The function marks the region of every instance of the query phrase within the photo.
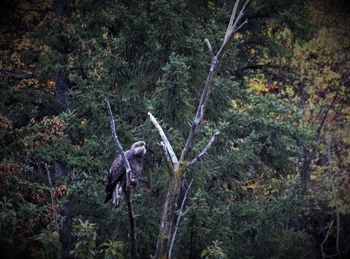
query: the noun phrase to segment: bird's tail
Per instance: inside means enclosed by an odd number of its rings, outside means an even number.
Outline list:
[[[112,205],[113,209],[116,209],[120,204],[123,201],[124,197],[124,191],[121,184],[119,183],[118,182],[113,192],[112,197]]]

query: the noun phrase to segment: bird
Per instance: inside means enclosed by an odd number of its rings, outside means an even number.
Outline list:
[[[114,209],[120,205],[123,200],[125,195],[127,178],[126,171],[121,153],[114,160],[112,164],[108,173],[107,184],[105,190],[106,194],[105,203],[112,199],[112,205]],[[139,178],[143,169],[143,158],[147,151],[146,148],[146,143],[143,141],[138,141],[131,145],[130,149],[124,152],[126,157],[129,162],[131,170],[130,179],[130,184],[133,186],[137,186]]]

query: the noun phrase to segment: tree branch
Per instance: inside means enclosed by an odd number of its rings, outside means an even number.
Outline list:
[[[213,83],[213,77],[217,71],[218,65],[221,61],[227,44],[232,38],[239,28],[241,28],[247,21],[243,22],[242,24],[237,27],[243,15],[245,9],[250,0],[246,0],[239,14],[236,19],[235,16],[237,11],[239,0],[236,1],[226,33],[224,41],[216,55],[212,57],[210,69],[208,75],[202,94],[200,101],[197,108],[196,115],[193,121],[191,129],[184,148],[181,154],[180,163],[185,162],[188,158],[193,146],[194,140],[197,134],[199,126],[203,118],[207,101],[210,93],[210,89]]]
[[[331,145],[333,143],[329,143],[327,148],[328,164],[328,174],[330,178],[331,185],[333,197],[334,205],[335,203],[336,215],[336,248],[337,254],[340,254],[339,240],[339,236],[340,232],[339,233],[340,227],[340,218],[338,206],[337,202],[336,193],[333,177],[332,170],[332,164]]]
[[[334,221],[332,220],[328,228],[327,233],[320,247],[321,247],[322,257],[323,259],[327,257],[326,253],[324,251],[324,246],[328,239],[331,229],[333,225]]]
[[[148,111],[148,115],[151,121],[157,129],[163,141],[164,146],[165,145],[167,152],[169,155],[173,166],[177,165],[179,162],[173,149],[164,132],[162,128],[159,124],[154,116],[149,112]]]
[[[320,140],[321,132],[322,130],[328,115],[329,111],[332,109],[335,102],[337,98],[339,91],[340,87],[338,87],[338,88],[335,95],[334,96],[331,103],[328,108],[325,112],[323,117],[321,121],[319,126],[316,131],[316,140],[318,144]]]
[[[214,56],[213,50],[211,45],[208,39],[206,37],[205,42],[206,43],[208,50],[208,52],[211,58]]]
[[[191,187],[191,186],[193,182],[193,178],[187,188],[183,198],[179,212],[176,223],[174,231],[172,235],[171,242],[169,248],[168,258],[171,258],[171,254],[173,246],[175,242],[176,235],[180,224],[180,222],[184,214],[183,212],[185,201],[186,201],[188,192]]]
[[[33,78],[33,74],[30,72],[22,71],[20,70],[16,71],[12,71],[5,69],[0,69],[0,77],[5,76],[7,76],[9,78],[19,80]]]
[[[210,140],[202,151],[193,159],[191,161],[189,164],[189,166],[193,165],[195,163],[203,157],[207,152],[216,139],[217,137],[220,133],[219,131],[216,131],[212,136]]]
[[[164,157],[165,157],[167,167],[169,175],[171,176],[173,173],[173,166],[171,160],[171,159],[167,150],[166,145],[165,147],[163,140],[160,144],[162,148]]]
[[[240,22],[246,8],[246,7],[250,1],[251,0],[246,0],[237,17],[236,18],[237,7],[238,9],[239,0],[236,0],[230,19],[225,35],[224,41],[222,45],[222,47],[225,47],[227,43],[231,40],[233,36],[247,21],[245,21],[241,24],[238,27],[238,25]]]
[[[111,108],[110,104],[108,100],[106,100],[107,104],[108,112],[111,125],[112,135],[115,142],[116,146],[122,157],[124,165],[126,170],[127,178],[127,190],[130,186],[130,176],[131,170],[129,162],[126,157],[123,149],[116,134],[115,123]]]

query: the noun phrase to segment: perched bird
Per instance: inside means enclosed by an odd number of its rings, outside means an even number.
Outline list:
[[[106,189],[106,194],[105,203],[112,199],[113,209],[119,206],[125,195],[126,185],[127,180],[126,171],[123,160],[121,154],[117,156],[112,164],[108,174],[108,179]],[[133,144],[129,150],[125,151],[125,155],[130,165],[131,170],[130,179],[130,185],[136,186],[141,173],[143,169],[143,158],[146,153],[146,143],[143,141],[138,141]]]

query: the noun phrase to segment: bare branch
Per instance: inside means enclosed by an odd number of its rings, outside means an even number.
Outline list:
[[[250,1],[251,0],[247,0],[244,4],[240,11],[240,12],[235,21],[235,22],[232,27],[232,32],[230,33],[234,34],[238,29],[237,25],[239,24],[243,16],[245,9],[247,5]],[[233,36],[232,34],[231,37]]]
[[[48,166],[46,162],[45,165],[45,169],[47,174],[49,186],[51,202],[51,205],[53,213],[54,219],[55,229],[59,234],[59,229],[58,218],[57,211],[55,205],[55,197],[53,190],[53,186],[52,184],[50,172]]]
[[[239,0],[237,0],[235,4],[227,30],[224,42],[223,43],[216,55],[212,57],[210,69],[208,75],[202,94],[200,101],[198,105],[196,115],[193,121],[191,130],[188,137],[184,148],[181,154],[180,161],[181,163],[187,160],[193,146],[194,140],[197,134],[199,126],[203,118],[207,101],[210,93],[210,89],[213,83],[213,78],[217,70],[219,62],[220,63],[224,53],[227,43],[240,28],[248,22],[245,21],[237,27],[243,15],[245,9],[250,0],[246,0],[236,19],[236,14],[238,6]]]
[[[170,176],[173,174],[173,169],[174,169],[172,164],[171,159],[165,145],[164,144],[163,140],[160,144],[162,148],[164,157],[165,157],[167,166],[168,172]]]
[[[225,35],[224,42],[227,42],[228,40],[228,38],[230,34],[235,21],[235,18],[239,2],[240,2],[240,0],[236,0],[236,1],[233,8],[229,23],[228,24]]]
[[[129,162],[126,157],[123,149],[116,134],[115,123],[111,108],[110,104],[108,100],[106,100],[107,104],[108,112],[111,125],[112,135],[114,139],[116,146],[122,157],[126,171],[127,177],[127,190],[130,186],[130,176],[131,170]]]
[[[179,212],[176,223],[174,231],[172,235],[171,242],[169,246],[169,253],[168,258],[171,258],[171,254],[173,246],[175,242],[176,235],[180,224],[180,222],[184,214],[183,212],[185,201],[186,201],[188,192],[191,187],[191,186],[193,182],[193,178],[187,188],[183,198]]]
[[[241,9],[239,13],[236,18],[236,13],[238,8],[239,0],[236,0],[230,19],[230,21],[229,23],[226,31],[224,40],[223,45],[224,46],[230,41],[233,36],[238,30],[240,28],[244,25],[243,23],[239,26],[237,28],[237,26],[240,22],[241,18],[242,18],[247,5],[250,1],[251,0],[246,0],[246,1]]]
[[[203,157],[207,152],[216,139],[217,137],[220,133],[219,131],[216,131],[212,136],[210,140],[203,150],[193,159],[191,161],[189,164],[189,166],[193,165],[195,163]]]
[[[332,161],[331,148],[332,143],[329,143],[327,148],[328,164],[328,174],[330,179],[333,197],[334,205],[335,203],[336,215],[336,248],[337,254],[340,254],[339,240],[340,228],[340,217],[339,212],[337,199],[336,195],[336,191],[334,182],[332,170]]]
[[[248,20],[247,19],[241,23],[236,29],[235,32],[236,32],[240,29],[246,24],[248,23]]]
[[[205,42],[207,46],[210,57],[213,57],[214,55],[212,47],[208,39],[206,37]]]
[[[333,225],[334,221],[332,220],[328,228],[328,230],[324,239],[320,246],[321,247],[322,257],[322,258],[326,258],[327,256],[325,252],[324,251],[324,246],[328,239],[331,229]]]
[[[149,112],[148,111],[148,116],[149,116],[151,121],[157,129],[161,137],[169,155],[172,163],[174,166],[178,164],[179,163],[175,153],[163,130],[161,126],[159,124],[154,116]]]

